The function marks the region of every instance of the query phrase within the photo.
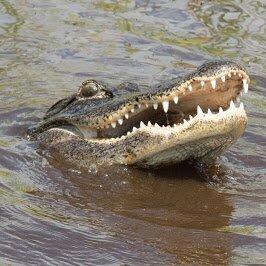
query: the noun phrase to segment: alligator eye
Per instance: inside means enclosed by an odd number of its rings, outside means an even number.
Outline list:
[[[98,87],[95,83],[91,82],[84,82],[82,85],[80,92],[80,94],[84,97],[90,97],[95,96],[98,92]]]

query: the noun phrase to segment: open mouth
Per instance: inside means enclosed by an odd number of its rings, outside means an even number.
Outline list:
[[[175,86],[166,92],[152,94],[145,98],[140,97],[134,102],[123,106],[100,121],[97,129],[93,129],[89,126],[77,126],[85,139],[102,139],[119,138],[136,132],[142,128],[147,127],[151,129],[162,129],[166,127],[177,128],[187,124],[195,118],[206,114],[210,116],[213,115],[222,116],[225,111],[237,109],[244,110],[243,103],[239,102],[243,92],[247,94],[248,90],[249,78],[245,71],[241,69],[227,69],[224,67],[219,71],[212,75],[206,76],[194,76]]]

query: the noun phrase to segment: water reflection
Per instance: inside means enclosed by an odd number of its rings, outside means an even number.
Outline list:
[[[234,209],[229,196],[218,192],[209,186],[205,178],[203,181],[202,174],[196,169],[187,165],[178,166],[154,172],[116,166],[111,169],[99,169],[93,173],[85,172],[70,171],[62,164],[56,162],[56,168],[61,170],[64,176],[75,188],[75,194],[66,195],[62,198],[75,208],[81,208],[90,213],[95,213],[95,208],[102,211],[101,219],[108,231],[119,236],[124,234],[136,244],[140,241],[155,247],[159,252],[173,255],[177,262],[191,262],[195,261],[205,263],[209,262],[216,263],[227,263],[232,250],[231,241],[232,236],[218,231],[222,228],[227,227]],[[222,174],[218,178],[223,179]],[[50,163],[54,162],[50,158]]]

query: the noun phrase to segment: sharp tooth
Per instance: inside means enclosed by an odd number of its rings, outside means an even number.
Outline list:
[[[199,83],[201,83],[201,87],[203,88],[205,83],[203,80]]]
[[[212,113],[210,109],[208,107],[207,114],[211,115]]]
[[[141,104],[138,104],[138,108],[141,108]]]
[[[167,113],[169,108],[169,101],[164,101],[162,102],[163,108],[165,113]]]
[[[192,85],[190,83],[188,86],[189,91],[192,91]]]
[[[150,106],[146,103],[145,105],[147,109],[149,107]]]
[[[238,76],[241,78],[242,78],[242,76],[239,72]]]
[[[173,99],[174,103],[177,104],[178,102],[178,96],[175,96]]]
[[[230,109],[235,109],[235,105],[233,101],[231,99],[230,104]]]
[[[226,77],[225,76],[221,76],[222,83],[223,82],[225,82]]]
[[[221,114],[223,111],[222,107],[219,107],[219,113]]]
[[[223,65],[222,70],[225,71],[226,67],[224,66]]]
[[[125,115],[126,120],[127,119],[129,119],[129,114],[127,112]]]
[[[241,101],[239,108],[244,110],[244,106],[242,102]]]
[[[137,128],[135,127],[133,127],[132,132],[138,131],[137,130]]]
[[[199,116],[203,115],[203,112],[200,106],[198,104],[197,109],[197,115],[201,115]]]
[[[135,111],[133,107],[130,111],[132,112],[130,113],[135,113],[133,112]]]
[[[216,80],[214,79],[215,80],[211,80],[211,84],[213,89],[215,89],[216,85]]]
[[[116,122],[111,122],[111,125],[114,129],[116,126]]]
[[[145,125],[141,120],[140,124],[140,128],[146,127],[145,126]]]
[[[190,114],[189,117],[190,120],[193,119],[193,118]]]
[[[243,84],[244,92],[247,93],[248,91],[248,84],[246,79],[243,79]]]
[[[154,109],[156,110],[158,107],[158,103],[154,103],[153,106]]]
[[[228,73],[229,78],[231,78],[231,73]]]
[[[121,126],[123,123],[123,119],[121,117],[119,120],[118,118],[118,122]]]
[[[176,123],[175,125],[174,123],[174,127],[177,127]]]
[[[155,123],[155,127],[161,127],[156,123]]]
[[[188,124],[189,124],[187,120],[185,119],[183,119],[183,124],[187,125]]]
[[[238,96],[236,99],[237,104],[238,103],[240,103],[240,98]]]
[[[152,126],[151,122],[149,120],[147,125],[149,126]]]
[[[128,131],[127,134],[128,135],[132,132]]]

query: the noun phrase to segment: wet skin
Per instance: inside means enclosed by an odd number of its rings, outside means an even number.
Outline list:
[[[208,162],[213,160],[238,139],[244,131],[247,119],[243,104],[238,101],[243,89],[247,94],[249,81],[249,77],[244,68],[233,62],[220,60],[208,62],[202,65],[195,71],[187,75],[170,80],[157,85],[142,89],[135,84],[128,83],[122,84],[116,88],[109,88],[108,86],[94,80],[84,81],[76,93],[59,101],[48,110],[42,122],[30,130],[30,135],[42,145],[52,149],[69,161],[80,164],[86,164],[91,161],[101,164],[132,164],[144,167],[156,167],[173,164],[192,159],[203,162]]]

